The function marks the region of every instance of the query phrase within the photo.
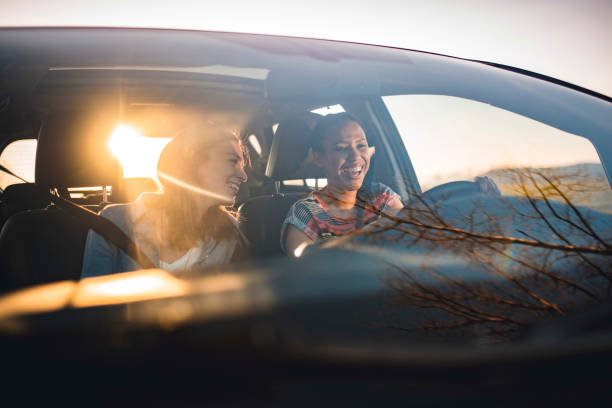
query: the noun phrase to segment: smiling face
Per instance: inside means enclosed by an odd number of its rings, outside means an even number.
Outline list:
[[[248,179],[244,169],[245,162],[240,143],[236,140],[227,140],[213,145],[206,152],[206,157],[198,166],[196,175],[198,187],[210,192],[209,196],[212,200],[225,205],[232,205],[238,192],[240,185]]]
[[[326,172],[328,187],[341,191],[353,191],[361,188],[364,178],[368,171],[371,157],[374,152],[374,148],[368,145],[365,133],[359,124],[352,120],[347,120],[333,128],[329,129],[321,143],[321,152],[313,152],[316,163]]]

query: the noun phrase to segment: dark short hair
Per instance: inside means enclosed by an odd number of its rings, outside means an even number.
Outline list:
[[[338,130],[348,121],[352,121],[358,124],[363,130],[363,127],[359,121],[352,115],[346,112],[340,112],[342,113],[329,114],[320,119],[313,131],[313,134],[311,140],[311,146],[313,151],[322,152],[323,150],[322,144],[326,137],[328,137],[329,133],[333,131]]]

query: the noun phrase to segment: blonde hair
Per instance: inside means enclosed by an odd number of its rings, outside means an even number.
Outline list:
[[[161,153],[157,167],[159,178],[163,188],[162,198],[159,202],[159,208],[166,217],[168,227],[164,232],[164,238],[177,249],[186,250],[196,245],[199,240],[211,238],[217,241],[229,241],[234,239],[243,244],[245,243],[237,224],[236,215],[230,208],[222,205],[213,205],[203,214],[198,214],[198,196],[183,186],[169,180],[169,178],[179,180],[183,183],[197,186],[196,168],[209,158],[210,148],[222,142],[238,142],[246,162],[248,155],[241,139],[236,132],[220,128],[212,124],[199,125],[184,130],[170,141]]]

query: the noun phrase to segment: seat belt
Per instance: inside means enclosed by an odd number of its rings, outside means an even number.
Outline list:
[[[93,230],[109,241],[118,248],[122,250],[129,256],[135,260],[144,268],[157,268],[146,254],[144,254],[134,241],[122,230],[111,221],[81,206],[63,198],[50,194],[51,201],[66,211],[77,219],[81,220]]]
[[[149,258],[128,235],[111,221],[81,206],[66,199],[57,196],[47,191],[50,199],[54,204],[63,209],[71,215],[87,224],[93,230],[109,241],[139,263],[142,268],[156,268],[155,264]],[[17,175],[0,164],[0,170],[27,183],[28,181]]]

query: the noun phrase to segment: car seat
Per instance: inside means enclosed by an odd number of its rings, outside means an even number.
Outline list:
[[[275,185],[275,193],[270,195],[256,197],[246,201],[239,207],[238,212],[245,233],[251,245],[251,251],[254,256],[268,256],[281,255],[280,238],[280,230],[285,217],[292,204],[306,194],[304,192],[282,193],[280,187],[283,180],[315,178],[321,178],[325,177],[322,170],[313,163],[309,154],[311,135],[320,115],[308,113],[297,115],[290,115],[280,121],[271,145],[265,174]]]
[[[40,190],[34,183],[19,183],[7,186],[0,198],[0,230],[7,220],[13,215],[21,211],[29,209],[44,209],[50,202],[48,195]]]
[[[84,246],[89,226],[80,222],[71,214],[54,206],[43,209],[22,211],[10,217],[0,232],[0,292],[35,284],[67,279],[78,279],[80,276]],[[114,123],[106,118],[89,118],[83,113],[66,114],[55,114],[45,120],[39,133],[35,172],[35,186],[42,192],[53,190],[67,194],[67,187],[102,186],[119,186],[121,171],[120,163],[112,156],[106,145]]]

